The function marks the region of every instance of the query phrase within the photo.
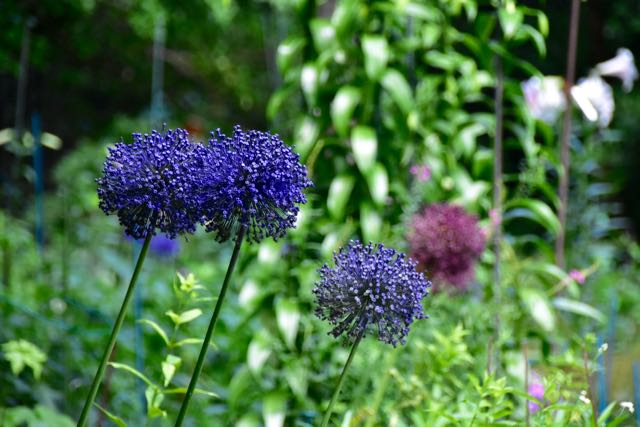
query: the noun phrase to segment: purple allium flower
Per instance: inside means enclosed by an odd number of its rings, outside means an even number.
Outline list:
[[[156,235],[151,239],[149,250],[161,257],[171,258],[177,255],[180,250],[180,244],[178,240],[170,238],[164,235]]]
[[[543,401],[544,397],[544,387],[538,376],[536,375],[531,383],[528,387],[528,394],[540,401]],[[540,405],[532,401],[528,401],[528,405],[529,411],[532,414],[540,410]]]
[[[219,130],[212,132],[212,138],[209,142],[208,186],[204,190],[205,202],[204,209],[204,224],[207,230],[214,232],[218,241],[222,242],[235,237],[240,225],[247,228],[246,238],[250,242],[257,242],[269,236],[277,240],[285,235],[288,228],[294,227],[299,208],[295,204],[307,202],[303,190],[313,184],[307,177],[306,167],[300,163],[299,156],[276,135],[253,130],[244,133],[239,126],[235,126],[233,136],[229,138]]]
[[[381,244],[369,244],[365,246],[358,241],[351,241],[347,246],[340,249],[334,256],[335,267],[331,268],[326,264],[319,270],[320,278],[313,291],[317,302],[316,314],[320,319],[329,321],[335,328],[329,333],[335,337],[345,334],[348,339],[353,340],[376,331],[379,340],[396,346],[399,342],[404,344],[412,322],[417,319],[426,318],[421,301],[427,294],[431,284],[422,273],[416,272],[416,263],[393,249],[386,248]]]
[[[439,288],[443,284],[449,284],[459,289],[464,289],[475,276],[475,263],[485,248],[486,236],[477,224],[477,217],[466,213],[460,206],[444,204],[434,204],[429,206],[413,217],[408,238],[411,256],[418,261],[421,268],[425,268],[430,272],[435,283]]]
[[[97,180],[98,186],[99,206],[107,215],[117,213],[120,223],[124,226],[126,234],[137,239],[145,238],[149,234],[154,235],[158,230],[173,238],[180,234],[193,232],[200,217],[198,191],[202,183],[201,179],[206,151],[203,145],[191,143],[185,130],[177,129],[161,133],[154,130],[149,134],[134,133],[132,145],[121,142],[109,148],[109,153],[103,168],[103,176]]]

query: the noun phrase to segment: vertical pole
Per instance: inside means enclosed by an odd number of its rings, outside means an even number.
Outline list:
[[[567,63],[565,81],[564,94],[566,101],[566,109],[564,113],[564,118],[561,139],[561,164],[559,180],[559,187],[558,191],[560,204],[558,213],[560,224],[560,229],[556,240],[555,251],[556,263],[560,268],[564,269],[566,265],[565,252],[566,226],[566,222],[568,207],[569,180],[570,160],[570,146],[571,124],[572,109],[570,99],[570,92],[571,88],[574,84],[578,29],[579,25],[579,18],[580,0],[572,0],[571,6],[570,29],[567,53]]]
[[[34,141],[33,152],[33,165],[35,173],[35,234],[37,245],[42,256],[44,249],[44,216],[43,205],[44,181],[43,158],[43,151],[41,141],[41,123],[39,114],[37,112],[32,114],[31,124]]]
[[[493,359],[491,365],[495,371],[498,369],[498,365],[500,342],[499,337],[501,322],[499,310],[501,306],[501,273],[500,262],[501,258],[502,220],[502,198],[503,176],[503,104],[504,80],[501,57],[495,56],[495,64],[496,84],[494,98],[495,121],[496,126],[495,130],[494,153],[493,176],[493,202],[494,218],[491,220],[494,222],[493,243],[494,258],[493,273],[493,303],[495,312],[494,323],[493,353],[489,357]]]
[[[602,414],[606,408],[608,401],[607,389],[606,372],[605,353],[600,353],[597,359],[598,371],[597,375],[598,387],[598,409],[600,414]],[[598,350],[603,345],[604,341],[602,336],[598,336],[597,341]]]
[[[633,373],[634,395],[634,402],[636,421],[637,426],[640,427],[640,363],[636,361],[633,364]]]

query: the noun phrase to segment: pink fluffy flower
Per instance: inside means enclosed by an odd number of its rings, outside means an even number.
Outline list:
[[[584,284],[586,280],[586,276],[585,275],[582,271],[574,269],[572,269],[569,274],[570,277],[579,284]]]
[[[451,285],[459,290],[465,290],[475,276],[475,264],[485,248],[486,236],[478,225],[476,217],[465,212],[461,207],[447,204],[432,204],[414,216],[411,223],[408,239],[411,255],[419,264],[421,268],[425,269],[430,273],[436,290],[446,284]]]
[[[425,182],[429,180],[431,176],[431,172],[428,166],[424,165],[413,165],[410,169],[410,173],[415,176],[418,181],[421,182]]]

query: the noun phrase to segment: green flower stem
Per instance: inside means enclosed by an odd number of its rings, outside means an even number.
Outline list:
[[[356,352],[358,346],[363,336],[364,328],[363,330],[354,342],[350,353],[340,376],[335,390],[331,400],[327,408],[323,419],[320,427],[327,427],[329,422],[333,407],[337,400],[347,371],[351,363]]]
[[[187,390],[179,413],[175,425],[177,427],[181,426],[184,420],[190,400],[195,390],[197,382],[203,368],[204,361],[221,309],[235,265],[237,261],[245,231],[245,226],[240,228],[236,237],[236,242],[223,283],[208,327],[190,383]]]
[[[115,345],[117,337],[122,326],[130,300],[133,295],[136,283],[147,253],[152,236],[150,233],[145,239],[140,252],[126,293],[114,326],[108,343],[95,376],[80,417],[77,426],[81,427],[85,426],[90,411],[95,399],[107,365]]]

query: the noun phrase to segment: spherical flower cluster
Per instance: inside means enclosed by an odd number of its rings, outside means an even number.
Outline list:
[[[542,402],[544,398],[544,394],[545,390],[541,380],[537,375],[534,375],[533,380],[529,385],[527,391],[529,395]],[[533,414],[540,410],[540,405],[533,401],[529,400],[528,403],[529,413]]]
[[[420,267],[426,269],[430,274],[437,288],[445,284],[449,284],[459,289],[465,289],[469,282],[473,280],[475,273],[474,264],[485,248],[486,236],[478,226],[476,217],[468,214],[459,206],[444,204],[432,204],[413,217],[408,238],[411,256],[418,261]]]
[[[304,189],[311,186],[306,169],[299,161],[299,156],[276,135],[255,131],[244,132],[237,125],[231,138],[219,131],[214,132],[207,148],[209,152],[207,186],[203,189],[204,203],[204,224],[207,230],[215,233],[217,240],[221,242],[235,237],[240,227],[245,227],[248,242],[258,242],[269,235],[275,239],[284,236],[288,228],[294,227],[298,210],[297,203],[306,203]]]
[[[202,185],[202,173],[206,151],[203,145],[190,143],[186,130],[176,129],[161,133],[154,130],[151,134],[133,134],[133,143],[127,144],[120,142],[110,149],[103,168],[103,176],[97,180],[98,186],[99,206],[107,214],[116,213],[127,235],[137,239],[141,239],[160,231],[173,238],[180,234],[193,232],[200,218],[198,190]]]
[[[403,344],[414,320],[425,318],[421,302],[426,295],[431,284],[422,273],[416,272],[416,263],[408,259],[404,255],[382,245],[370,243],[366,246],[357,241],[352,241],[333,256],[335,265],[332,269],[326,264],[319,269],[320,279],[313,290],[317,305],[316,314],[320,319],[329,321],[335,328],[329,333],[335,337],[344,335],[352,341],[368,334],[376,333],[380,341],[396,346],[399,342]]]

